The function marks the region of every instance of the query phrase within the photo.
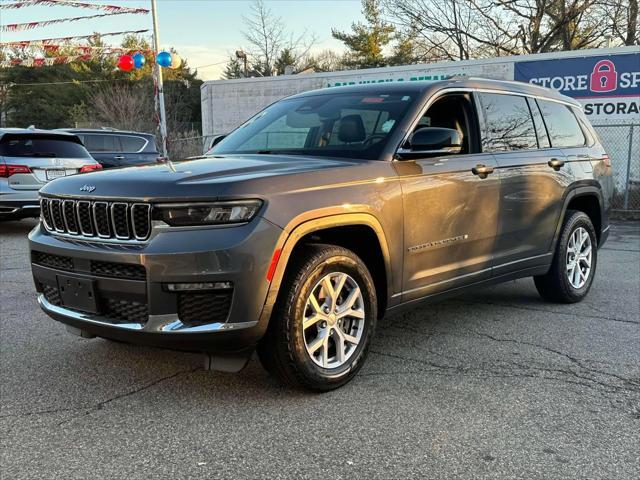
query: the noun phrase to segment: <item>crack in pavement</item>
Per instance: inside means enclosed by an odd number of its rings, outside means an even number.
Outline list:
[[[155,386],[165,381],[170,380],[184,374],[194,373],[202,368],[200,367],[192,369],[179,371],[167,376],[159,378],[139,387],[116,395],[91,406],[85,406],[53,409],[11,414],[0,415],[0,419],[15,418],[23,418],[32,416],[45,415],[67,412],[84,412],[83,415],[77,416],[64,420],[57,425],[59,426],[85,416],[102,409],[111,402],[137,394]]]
[[[461,300],[449,300],[453,303],[458,303],[458,304],[474,306],[479,305],[490,305],[521,310],[531,311],[576,317],[580,317],[597,319],[630,324],[640,325],[640,321],[636,321],[612,317],[593,315],[578,313],[564,312],[553,310],[532,307],[520,305],[508,304],[487,301],[485,302],[473,302]]]
[[[168,376],[162,377],[142,386],[126,392],[111,397],[87,409],[78,409],[81,410],[87,410],[83,415],[75,416],[58,423],[57,426],[61,426],[75,420],[89,415],[104,408],[108,404],[117,400],[131,396],[153,387],[165,381],[170,380],[184,374],[194,373],[194,372],[203,369],[200,367],[187,370],[182,370]]]
[[[536,348],[564,357],[574,364],[587,372],[614,378],[633,388],[631,388],[626,390],[634,391],[640,391],[640,382],[612,373],[603,371],[588,367],[580,360],[566,353],[547,346],[521,340],[505,338],[499,338],[483,332],[479,332],[463,327],[469,332],[477,336],[487,338],[493,341],[507,343],[530,346]],[[575,374],[575,372],[567,371],[568,372]],[[595,380],[587,379],[590,380],[595,382]]]

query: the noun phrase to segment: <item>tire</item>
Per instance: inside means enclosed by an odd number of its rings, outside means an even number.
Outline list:
[[[547,274],[534,277],[535,286],[542,298],[548,301],[558,303],[575,303],[580,301],[586,296],[590,289],[596,272],[597,260],[597,239],[595,230],[590,219],[583,211],[567,210],[561,233],[557,245],[551,268]],[[578,244],[579,257],[577,262],[572,263],[571,259],[573,255],[571,245]],[[590,247],[590,255],[589,262],[583,257],[588,247]],[[589,269],[584,279],[583,277],[588,263]],[[580,243],[580,234],[584,243]],[[570,270],[572,264],[574,268]]]
[[[365,361],[377,319],[377,301],[375,288],[370,273],[361,259],[350,250],[332,245],[314,244],[306,246],[293,258],[281,288],[266,334],[259,343],[257,349],[259,359],[268,372],[287,385],[318,391],[328,391],[344,385],[355,376]],[[326,293],[330,288],[322,286],[328,277],[332,291],[342,286],[334,304],[332,298]],[[328,305],[339,305],[336,310],[327,312]],[[338,350],[339,345],[344,345],[344,349]]]

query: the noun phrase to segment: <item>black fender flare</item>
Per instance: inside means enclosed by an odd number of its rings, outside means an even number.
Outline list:
[[[601,189],[597,183],[590,183],[588,184],[579,184],[566,190],[562,203],[562,207],[555,231],[551,247],[551,252],[555,252],[556,247],[570,202],[576,198],[580,197],[591,196],[596,197],[599,203],[601,219],[605,218],[603,195]],[[597,233],[600,237],[602,234],[602,229],[603,225],[600,226],[601,231]]]
[[[381,224],[376,217],[368,213],[357,213],[338,213],[311,219],[306,219],[298,223],[293,222],[284,229],[283,234],[276,247],[272,261],[276,263],[263,309],[258,322],[265,330],[278,296],[282,282],[294,248],[302,238],[310,233],[328,228],[359,225],[371,228],[377,236],[383,256],[387,283],[387,292],[392,292],[393,279],[390,252],[386,236]]]

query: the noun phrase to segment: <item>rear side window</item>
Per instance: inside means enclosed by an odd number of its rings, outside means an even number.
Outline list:
[[[535,125],[539,148],[550,148],[550,143],[549,138],[538,106],[536,102],[533,98],[528,98],[527,100]]]
[[[86,134],[84,142],[87,149],[91,152],[120,152],[121,148],[119,140],[116,135],[112,135]]]
[[[125,135],[119,137],[123,152],[127,152],[131,153],[138,152],[145,146],[146,140],[140,137],[134,136],[123,136]]]
[[[536,131],[527,102],[526,98],[514,95],[498,94],[478,94],[483,111],[485,127],[482,142],[483,151],[495,152],[534,149],[538,148]]]
[[[91,158],[89,154],[85,148],[73,138],[66,138],[59,136],[35,135],[18,135],[6,134],[0,140],[0,156],[11,157],[43,157],[66,158]]]
[[[538,100],[539,105],[550,137],[552,147],[573,147],[584,146],[586,142],[584,134],[574,114],[568,106],[563,104],[542,100]]]

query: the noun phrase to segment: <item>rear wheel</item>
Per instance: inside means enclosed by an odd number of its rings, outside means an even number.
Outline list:
[[[353,378],[364,362],[375,326],[377,315],[377,303],[373,280],[362,260],[349,250],[332,245],[308,245],[294,260],[283,284],[279,299],[271,319],[267,333],[258,346],[258,354],[262,364],[269,372],[285,383],[319,391],[326,391],[340,387]]]
[[[535,284],[538,291],[545,300],[563,303],[573,303],[581,301],[587,294],[592,284],[596,269],[597,259],[597,239],[594,227],[590,219],[584,212],[569,210],[567,212],[550,271],[546,275],[534,277]]]

